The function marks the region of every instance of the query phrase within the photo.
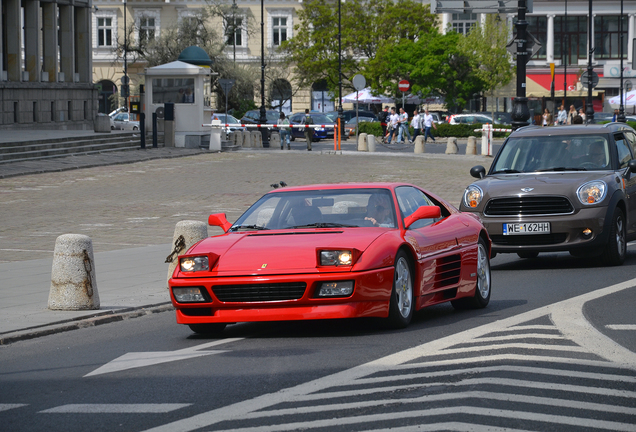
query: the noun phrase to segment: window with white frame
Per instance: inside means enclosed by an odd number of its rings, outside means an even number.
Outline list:
[[[160,25],[159,20],[159,12],[154,10],[135,10],[135,19],[137,27],[137,39],[139,44],[142,45],[154,39],[159,36],[159,29]]]
[[[179,13],[179,20],[180,26],[178,27],[182,30],[191,31],[197,32],[195,33],[199,35],[202,28],[201,11],[197,9],[188,8],[190,9],[180,10]]]
[[[476,25],[477,19],[477,14],[471,13],[452,13],[452,27],[455,32],[467,35],[470,31],[473,26]]]
[[[274,47],[280,46],[283,42],[292,37],[292,30],[293,26],[292,19],[292,14],[291,10],[274,10],[269,12],[269,46]]]
[[[231,46],[242,47],[246,45],[245,34],[244,32],[245,26],[244,27],[245,19],[243,15],[237,15],[230,15],[225,18],[224,23],[225,31],[225,35],[226,45]]]
[[[113,20],[111,17],[97,17],[97,47],[111,47],[113,44],[114,35]]]

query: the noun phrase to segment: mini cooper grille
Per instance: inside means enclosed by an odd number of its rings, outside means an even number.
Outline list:
[[[559,244],[565,242],[567,235],[566,233],[558,233],[554,234],[523,235],[515,235],[511,236],[507,235],[491,235],[491,239],[493,244],[501,246],[535,246]]]
[[[459,283],[461,268],[461,255],[451,255],[439,259],[438,262],[435,278],[434,289],[441,288],[457,284]]]
[[[539,215],[568,214],[573,212],[573,208],[570,202],[567,198],[555,196],[530,196],[526,197],[519,197],[499,198],[491,199],[488,203],[485,209],[484,214],[488,216],[528,216]]]
[[[227,285],[213,286],[212,289],[215,296],[222,302],[248,302],[271,301],[296,300],[302,297],[306,288],[306,283],[302,282],[295,282],[293,283],[281,283],[234,285]]]

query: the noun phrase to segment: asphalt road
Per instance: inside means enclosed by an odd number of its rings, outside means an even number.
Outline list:
[[[203,338],[176,324],[171,311],[16,343],[0,348],[0,424],[9,431],[48,431],[309,430],[324,431],[383,430],[530,430],[549,431],[636,430],[636,320],[632,307],[636,300],[636,246],[631,244],[623,267],[602,268],[593,260],[577,260],[567,254],[548,254],[526,261],[511,255],[498,255],[492,262],[492,300],[485,310],[456,312],[450,305],[439,305],[417,313],[410,328],[389,332],[376,320],[346,320],[281,323],[245,323],[229,326],[220,338]],[[427,158],[324,155],[293,152],[282,156],[271,153],[219,154],[0,180],[3,222],[1,260],[34,259],[51,252],[56,234],[76,229],[93,237],[96,250],[115,250],[136,245],[169,243],[176,220],[203,218],[212,212],[227,210],[232,220],[277,179],[293,184],[364,180],[404,180],[423,185],[456,204],[470,179],[467,169],[488,159],[431,155]]]

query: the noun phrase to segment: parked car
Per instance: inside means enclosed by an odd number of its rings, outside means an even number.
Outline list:
[[[321,139],[333,139],[334,135],[334,127],[314,127],[313,141],[318,141]],[[311,117],[313,121],[314,125],[334,125],[337,124],[324,114],[318,113],[310,113]],[[296,113],[289,116],[290,124],[303,125],[305,124],[305,113]],[[300,127],[291,127],[291,140],[295,140],[297,138],[304,139],[304,128]]]
[[[366,117],[352,117],[345,125],[345,131],[348,136],[356,136],[356,130],[358,123],[369,122],[379,122],[378,118]]]
[[[568,251],[575,256],[600,256],[602,262],[608,265],[621,265],[625,258],[627,241],[636,240],[636,131],[623,123],[609,123],[604,125],[575,125],[548,127],[528,126],[513,132],[500,149],[487,173],[482,166],[473,167],[470,174],[479,179],[466,188],[460,206],[460,210],[478,215],[485,226],[492,240],[492,253],[516,253],[523,258],[532,258],[543,252]]]
[[[231,115],[223,113],[214,113],[212,116],[212,120],[216,119],[220,120],[222,124],[241,124],[241,122],[237,119]],[[224,126],[223,128],[226,138],[230,132],[239,131],[245,131],[247,128],[239,126],[234,126],[228,127]]]
[[[474,114],[454,114],[447,117],[449,124],[487,124],[493,124],[493,118],[487,115],[481,114],[472,113]]]
[[[358,117],[366,117],[373,118],[378,122],[378,117],[373,111],[365,110],[358,110]],[[343,110],[343,117],[345,124],[351,119],[356,117],[356,109],[352,110]],[[338,117],[338,111],[332,111],[324,114],[333,120],[332,121],[336,122]]]
[[[111,129],[124,130],[139,130],[139,121],[131,120],[132,116],[127,112],[121,112],[112,117]]]
[[[483,112],[479,113],[475,113],[478,114],[483,115],[489,118],[495,119],[494,120],[494,124],[508,125],[512,125],[512,120],[511,113],[505,112],[494,112],[494,118],[492,112]]]
[[[221,214],[210,215],[208,224],[223,228],[224,234],[206,238],[194,245],[182,255],[169,281],[170,296],[176,311],[176,323],[188,325],[195,333],[213,333],[223,330],[227,324],[238,322],[333,319],[364,317],[384,318],[390,328],[403,328],[409,324],[415,311],[428,306],[449,301],[458,309],[487,307],[491,296],[490,241],[482,224],[471,214],[461,213],[449,203],[418,187],[402,183],[358,183],[345,185],[329,184],[278,188],[263,196],[232,224]]]
[[[241,124],[250,125],[255,125],[260,124],[260,110],[251,110],[246,112],[240,121]],[[277,124],[280,115],[279,111],[273,110],[266,110],[266,116],[267,120],[266,124]],[[258,130],[254,127],[247,127],[247,131],[253,131]],[[271,136],[272,129],[268,129],[268,136]]]

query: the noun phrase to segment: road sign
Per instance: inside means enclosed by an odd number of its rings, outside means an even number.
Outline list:
[[[586,70],[581,76],[580,81],[583,86],[587,87],[589,82],[588,77],[588,73]],[[592,88],[598,87],[597,86],[599,82],[599,77],[597,73],[596,72],[592,72]]]
[[[121,81],[120,79],[122,85],[130,84],[129,83],[129,77],[126,75],[125,75],[121,77]]]
[[[226,94],[227,95],[230,91],[232,87],[235,82],[235,80],[231,79],[220,79],[218,80],[219,84],[223,90],[224,94]]]
[[[530,33],[526,31],[526,53],[518,53],[526,57],[526,63],[542,48],[542,44]],[[519,39],[518,40],[516,33],[513,36],[512,40],[509,41],[506,47],[507,51],[511,53],[515,58],[518,54],[517,49],[518,44],[525,42]]]
[[[364,76],[360,74],[356,74],[353,78],[352,81],[354,87],[358,92],[366,87],[366,80]]]
[[[409,90],[410,88],[410,84],[408,80],[401,80],[398,85],[398,87],[401,92],[405,92]]]

